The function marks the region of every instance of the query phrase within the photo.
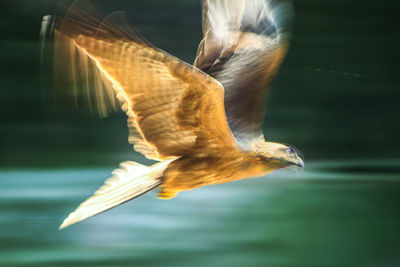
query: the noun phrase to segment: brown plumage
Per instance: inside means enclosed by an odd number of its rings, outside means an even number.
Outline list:
[[[274,9],[266,1],[216,0],[203,2],[203,29],[204,39],[201,43],[194,66],[185,63],[150,44],[125,22],[121,13],[114,13],[102,20],[88,13],[92,7],[75,5],[70,8],[64,17],[56,18],[54,26],[56,67],[69,60],[69,75],[77,88],[84,88],[93,98],[100,114],[106,114],[114,102],[115,95],[128,117],[129,141],[134,144],[134,149],[149,158],[161,162],[149,167],[132,162],[121,163],[121,168],[115,171],[113,177],[90,198],[80,205],[62,224],[62,228],[118,205],[159,186],[161,198],[170,198],[182,191],[206,185],[228,182],[249,177],[258,177],[280,168],[294,165],[303,166],[302,161],[292,149],[280,144],[264,141],[262,134],[262,124],[267,88],[287,49],[287,42],[271,14]]]

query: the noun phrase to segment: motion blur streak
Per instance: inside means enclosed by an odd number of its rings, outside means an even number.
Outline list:
[[[134,149],[148,158],[162,162],[149,167],[132,162],[121,165],[123,176],[107,180],[105,185],[69,215],[60,228],[65,227],[128,201],[156,187],[160,187],[159,198],[168,199],[175,197],[179,192],[207,185],[224,183],[250,177],[260,177],[282,168],[293,166],[304,167],[304,163],[294,149],[282,144],[265,141],[262,131],[267,90],[287,50],[288,36],[286,13],[282,12],[282,4],[278,5],[266,0],[237,1],[205,0],[202,4],[204,38],[200,44],[194,66],[189,65],[153,46],[136,32],[126,21],[122,12],[116,12],[104,18],[99,18],[91,5],[79,1],[67,9],[65,16],[54,17],[54,26],[48,23],[49,17],[44,18],[42,33],[49,33],[48,27],[54,28],[56,72],[61,71],[65,61],[58,58],[59,54],[70,63],[69,71],[74,88],[75,98],[79,95],[77,88],[83,87],[89,99],[93,95],[100,115],[107,115],[106,95],[111,96],[110,102],[113,103],[112,92],[116,96],[128,118],[130,133],[129,141],[134,144]],[[91,95],[91,87],[96,88]]]

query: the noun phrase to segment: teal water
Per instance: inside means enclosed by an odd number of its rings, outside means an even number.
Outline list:
[[[304,172],[297,174],[287,171],[281,171],[260,179],[249,179],[227,184],[207,187],[182,193],[176,198],[168,201],[156,199],[154,191],[117,208],[61,231],[57,228],[66,215],[103,183],[113,169],[106,168],[84,169],[0,170],[0,266],[241,266],[400,266],[400,217],[399,213],[400,193],[400,167],[395,160],[367,161],[356,161],[338,161],[310,162]]]

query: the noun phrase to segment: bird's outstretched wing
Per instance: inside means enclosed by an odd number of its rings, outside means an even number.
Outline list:
[[[104,112],[109,108],[106,104],[109,96],[115,95],[122,104],[122,108],[128,116],[128,125],[130,129],[129,139],[134,145],[135,150],[143,154],[150,159],[163,160],[177,157],[196,152],[196,148],[211,153],[217,152],[218,148],[223,149],[229,148],[237,149],[237,145],[230,131],[226,118],[224,108],[224,93],[221,84],[203,72],[156,48],[144,39],[132,28],[125,21],[121,13],[113,13],[102,21],[92,16],[88,15],[85,9],[72,6],[63,18],[56,19],[55,28],[56,55],[63,55],[64,61],[58,60],[58,64],[71,66],[70,72],[73,79],[91,90],[94,94],[100,111]]]
[[[264,111],[267,94],[273,78],[287,50],[288,42],[287,22],[291,12],[290,6],[287,2],[263,0],[202,0],[202,18],[204,39],[200,43],[194,65],[219,81],[225,87],[225,106],[228,122],[234,136],[243,149],[247,149],[252,141],[261,137],[264,117]]]

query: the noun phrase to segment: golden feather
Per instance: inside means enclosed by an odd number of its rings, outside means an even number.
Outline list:
[[[121,104],[123,109],[128,116],[128,126],[130,130],[129,141],[134,144],[134,149],[151,159],[162,160],[174,158],[191,153],[196,149],[206,149],[211,146],[236,148],[236,144],[226,121],[223,101],[224,93],[223,88],[220,83],[196,68],[185,63],[148,43],[133,30],[114,23],[117,19],[121,21],[121,14],[117,13],[110,16],[97,25],[97,21],[81,20],[84,15],[80,10],[71,8],[65,19],[59,20],[59,25],[56,29],[56,40],[71,47],[68,51],[75,49],[73,56],[81,63],[83,58],[92,62],[92,66],[99,71],[95,80],[101,79],[108,94],[113,92]],[[107,109],[104,98],[97,104],[103,109]],[[206,139],[207,143],[198,143]]]

